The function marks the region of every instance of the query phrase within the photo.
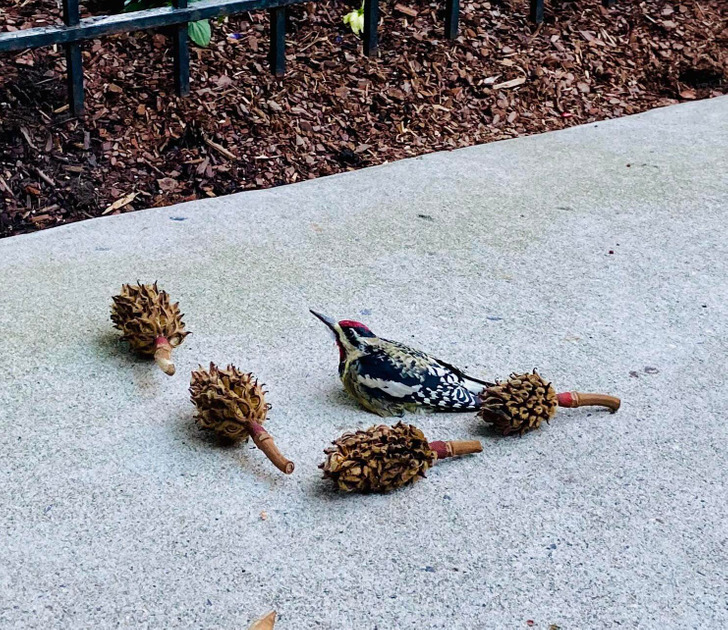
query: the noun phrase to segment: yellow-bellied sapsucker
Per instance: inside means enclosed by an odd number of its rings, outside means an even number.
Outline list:
[[[350,320],[335,321],[314,311],[310,311],[333,331],[340,353],[339,374],[346,391],[365,408],[381,416],[402,416],[404,412],[425,408],[444,411],[470,411],[480,409],[481,402],[479,394],[484,388],[494,384],[470,377],[454,366],[400,343],[380,338],[362,323]]]

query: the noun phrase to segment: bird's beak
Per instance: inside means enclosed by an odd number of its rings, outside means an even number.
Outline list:
[[[335,332],[335,328],[336,322],[332,319],[326,316],[312,310],[310,310],[311,313],[329,327],[333,331]]]

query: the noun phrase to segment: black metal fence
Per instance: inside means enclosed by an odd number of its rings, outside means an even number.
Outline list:
[[[270,69],[277,77],[285,73],[285,40],[286,6],[311,0],[200,0],[189,6],[188,0],[172,0],[173,6],[112,15],[80,19],[79,0],[63,0],[63,26],[40,27],[0,34],[0,52],[23,50],[58,44],[65,45],[67,65],[67,80],[70,110],[77,116],[83,114],[84,104],[83,73],[81,50],[81,42],[112,34],[165,27],[173,28],[175,91],[182,96],[188,95],[190,90],[190,62],[187,23],[196,21],[264,9],[270,12]],[[379,0],[364,0],[363,52],[368,56],[375,55],[378,44]],[[446,0],[444,35],[450,39],[457,38],[460,0]],[[530,19],[537,23],[543,22],[544,0],[530,0]],[[602,0],[603,6],[612,6],[616,0]]]

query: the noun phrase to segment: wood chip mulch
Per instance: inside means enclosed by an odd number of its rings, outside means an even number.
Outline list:
[[[543,25],[536,27],[527,20],[527,2],[484,1],[462,2],[461,35],[454,43],[443,39],[443,4],[421,0],[381,2],[380,55],[372,60],[362,57],[360,41],[341,21],[354,4],[330,0],[289,9],[286,77],[277,80],[267,69],[269,18],[264,10],[213,23],[213,41],[209,49],[192,48],[192,96],[179,100],[173,92],[171,41],[164,33],[147,32],[121,35],[85,43],[87,113],[81,121],[69,115],[65,99],[63,50],[49,48],[0,56],[0,237],[102,215],[290,183],[439,150],[446,150],[617,117],[687,100],[711,97],[728,92],[728,3],[724,0],[642,1],[620,0],[615,8],[603,9],[599,0],[550,2]],[[15,0],[15,5],[0,12],[0,31],[61,22],[57,0]]]

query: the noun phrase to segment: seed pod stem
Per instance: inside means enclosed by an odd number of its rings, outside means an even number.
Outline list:
[[[455,440],[451,441],[435,441],[428,443],[431,450],[435,452],[437,456],[437,460],[469,454],[482,452],[482,445],[480,441],[474,440]]]
[[[559,406],[570,408],[589,406],[599,406],[608,407],[612,412],[616,412],[620,407],[621,402],[619,398],[604,394],[572,392],[557,393],[557,398]]]
[[[291,474],[294,470],[295,466],[293,462],[284,457],[277,447],[272,437],[259,423],[252,421],[248,421],[247,423],[251,437],[256,445],[268,458],[277,468],[286,474]]]
[[[168,339],[163,336],[158,336],[154,342],[155,346],[154,359],[156,363],[164,373],[170,376],[175,375],[175,366],[171,359],[172,347]]]

